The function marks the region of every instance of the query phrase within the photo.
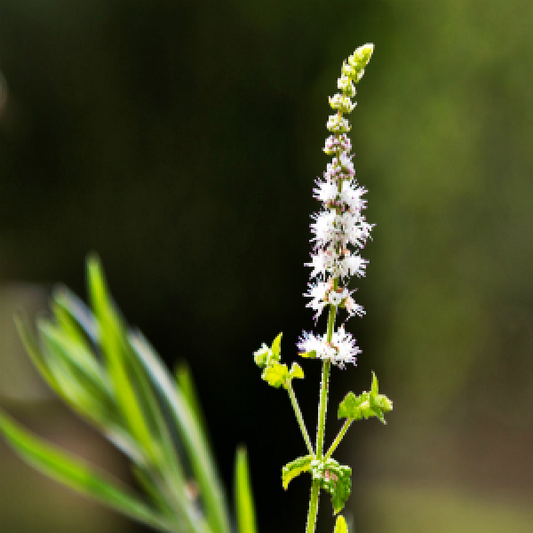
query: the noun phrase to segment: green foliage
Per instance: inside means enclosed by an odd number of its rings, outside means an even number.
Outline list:
[[[0,428],[8,443],[15,448],[23,459],[45,474],[85,495],[90,496],[116,510],[130,517],[151,525],[163,531],[173,531],[172,523],[148,506],[136,495],[116,480],[111,480],[92,467],[66,453],[58,451],[56,447],[45,443],[27,431],[23,429],[8,416],[0,411]]]
[[[108,476],[100,474],[95,469],[22,429],[5,414],[0,412],[0,431],[20,456],[49,476],[131,517],[163,531],[197,533],[231,533],[230,520],[224,493],[208,442],[200,408],[191,377],[186,367],[182,366],[175,381],[143,334],[129,328],[110,296],[99,260],[93,256],[88,259],[88,282],[91,310],[66,288],[60,288],[54,292],[51,304],[53,318],[38,321],[36,338],[27,322],[20,316],[16,317],[16,323],[24,344],[35,366],[53,390],[79,414],[99,430],[130,459],[133,473],[146,494],[145,501]],[[236,499],[237,514],[249,517],[254,514],[245,456],[241,451],[237,454]],[[254,533],[255,527],[251,525],[247,532]],[[186,474],[190,469],[193,478]]]
[[[282,480],[283,488],[287,490],[289,483],[295,478],[304,473],[309,472],[314,480],[319,480],[319,484],[320,488],[326,490],[331,496],[331,500],[335,515],[343,508],[345,503],[351,492],[351,470],[348,466],[340,465],[338,462],[331,458],[320,460],[315,459],[313,455],[308,455],[296,459],[285,465],[282,469]]]
[[[289,389],[293,378],[304,379],[304,373],[302,369],[297,363],[293,362],[290,372],[286,364],[280,363],[281,357],[281,344],[282,332],[274,340],[270,348],[264,342],[262,347],[254,353],[254,360],[257,365],[263,369],[262,379],[275,388],[282,386],[286,389]]]
[[[289,484],[293,479],[297,477],[302,473],[309,472],[311,468],[311,464],[314,459],[314,455],[309,455],[297,458],[286,465],[282,468],[282,484],[284,489],[287,490]]]
[[[348,533],[347,525],[345,520],[343,516],[339,515],[336,520],[336,521],[334,529],[334,533]]]
[[[391,411],[393,407],[392,402],[385,395],[379,394],[377,377],[373,371],[373,378],[370,392],[364,392],[357,397],[353,392],[348,393],[339,406],[338,411],[338,418],[346,418],[354,420],[360,420],[363,418],[367,419],[375,416],[385,425],[384,414]]]
[[[256,533],[257,529],[256,525],[256,521],[251,484],[246,449],[242,447],[237,449],[235,464],[234,489],[235,495],[234,499],[235,503],[235,513],[237,521],[238,533]]]
[[[320,487],[328,492],[331,496],[331,501],[335,515],[341,511],[351,492],[351,468],[347,466],[339,464],[336,460],[330,458],[319,461],[313,461],[311,465],[312,478],[320,480]]]

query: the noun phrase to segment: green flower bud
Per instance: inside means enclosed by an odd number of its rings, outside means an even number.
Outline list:
[[[348,65],[351,69],[350,71],[347,67],[346,72],[351,72],[351,74],[345,73],[356,83],[363,77],[365,68],[369,61],[373,53],[374,45],[372,44],[366,44],[354,50],[356,51],[348,58]],[[345,69],[343,65],[343,74]]]
[[[345,76],[341,76],[337,81],[337,85],[338,89],[343,91],[344,95],[351,98],[355,96],[356,90],[354,85],[350,77]]]
[[[267,364],[270,353],[271,355],[271,350],[267,347],[265,343],[263,343],[261,347],[261,348],[254,352],[254,360],[257,365],[261,368],[264,368]]]
[[[355,70],[359,71],[365,68],[369,61],[372,55],[374,48],[373,44],[368,43],[357,48],[353,54],[348,58],[348,62]]]
[[[341,111],[341,113],[349,113],[355,108],[356,104],[351,102],[350,98],[343,94],[338,93],[329,98],[330,105],[333,109]]]

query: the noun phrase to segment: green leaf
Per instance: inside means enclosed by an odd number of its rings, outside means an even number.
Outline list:
[[[331,500],[335,515],[341,511],[351,492],[351,468],[345,465],[341,465],[333,459],[330,458],[323,461],[314,461],[311,465],[312,478],[320,480],[321,488],[327,491],[331,496]]]
[[[296,459],[285,465],[282,469],[282,484],[284,489],[287,490],[288,486],[291,481],[302,473],[309,472],[311,468],[311,464],[314,459],[314,455],[307,455],[309,456],[300,457]]]
[[[138,359],[142,363],[153,386],[158,393],[158,397],[171,418],[185,447],[196,480],[200,489],[200,494],[206,509],[209,525],[213,533],[230,533],[231,529],[224,494],[209,445],[200,425],[186,399],[173,380],[169,372],[154,349],[143,336],[140,332],[130,332],[129,341]],[[195,516],[190,516],[191,521]]]
[[[363,401],[361,396],[357,397],[353,392],[349,392],[339,406],[338,411],[338,418],[348,418],[356,420],[360,420],[362,418],[362,414],[360,406]]]
[[[47,362],[26,318],[23,314],[15,314],[14,319],[16,328],[24,346],[32,362],[43,378],[54,392],[62,396],[63,395],[57,382],[49,367]]]
[[[272,353],[272,358],[277,362],[279,362],[281,358],[281,341],[283,333],[279,333],[277,337],[274,340],[271,347]]]
[[[132,518],[156,528],[170,532],[174,531],[174,525],[149,507],[136,496],[131,493],[116,480],[112,480],[103,474],[98,473],[95,469],[79,459],[75,458],[56,447],[45,442],[23,429],[4,413],[0,411],[0,430],[9,443],[22,458],[45,474],[81,493],[96,499],[102,503]]]
[[[147,413],[142,408],[127,368],[125,346],[126,333],[117,309],[109,294],[104,275],[99,259],[95,254],[87,259],[87,273],[89,293],[89,297],[98,325],[100,333],[100,343],[107,365],[107,369],[112,382],[114,397],[128,427],[140,445],[150,456],[153,461],[157,464],[160,458],[147,423]]]
[[[383,414],[392,410],[393,406],[392,402],[384,395],[378,393],[378,381],[376,375],[372,373],[373,377],[371,387],[371,392],[364,392],[357,397],[353,392],[348,393],[339,406],[338,413],[338,418],[346,418],[355,420],[359,420],[363,418],[367,419],[376,416],[382,423],[386,424]]]
[[[308,352],[299,352],[298,355],[302,356],[300,357],[316,359],[317,355],[315,350]]]
[[[379,392],[378,381],[375,373],[372,370],[372,381],[371,390],[370,392],[373,397],[377,396]]]
[[[177,366],[175,371],[176,381],[179,389],[182,393],[196,420],[200,426],[203,434],[208,442],[209,440],[207,426],[205,419],[196,390],[194,382],[189,366],[183,359]]]
[[[267,366],[264,370],[262,374],[262,379],[266,381],[270,385],[278,389],[281,385],[285,386],[289,377],[289,372],[286,364],[275,363],[271,366]]]
[[[51,359],[62,362],[64,370],[69,374],[71,379],[78,384],[98,403],[109,407],[114,403],[108,380],[104,370],[101,365],[89,350],[87,346],[76,340],[65,331],[47,321],[39,321],[39,332],[43,346],[47,349]]]
[[[242,446],[237,448],[235,463],[234,486],[235,516],[236,515],[238,533],[257,533],[256,517],[248,464],[246,449]]]
[[[93,345],[97,345],[99,341],[100,335],[99,326],[93,314],[83,301],[65,286],[57,286],[53,293],[53,305],[54,314],[56,314],[58,309],[62,309],[64,313],[59,313],[70,316],[70,318],[83,333]],[[58,322],[62,323],[62,319],[58,318]]]
[[[304,377],[304,373],[302,369],[298,363],[294,362],[293,361],[289,374],[290,379],[298,378],[299,379],[303,379]]]
[[[343,516],[339,515],[337,518],[334,529],[334,533],[348,533],[347,525],[345,520]]]

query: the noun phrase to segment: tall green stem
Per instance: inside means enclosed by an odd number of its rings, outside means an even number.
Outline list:
[[[320,480],[316,479],[312,483],[311,493],[310,500],[306,530],[306,533],[314,533],[316,526],[316,521],[318,509],[319,498]]]
[[[315,460],[323,460],[323,451],[327,406],[328,400],[329,378],[331,366],[331,361],[327,360],[323,362],[319,404]],[[307,533],[315,533],[318,508],[320,484],[320,480],[313,480],[311,491],[306,532]],[[336,306],[330,306],[328,318],[327,335],[326,339],[329,344],[332,339],[337,309]],[[335,290],[339,281],[336,278],[333,285]]]

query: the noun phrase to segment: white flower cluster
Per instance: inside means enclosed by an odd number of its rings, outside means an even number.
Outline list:
[[[327,306],[343,307],[350,316],[364,314],[364,310],[352,297],[352,291],[340,286],[350,276],[364,277],[367,261],[358,253],[365,245],[373,226],[366,222],[362,212],[366,207],[366,201],[362,197],[367,191],[357,183],[351,153],[351,142],[346,133],[350,130],[350,124],[343,114],[352,112],[356,104],[351,101],[356,92],[354,86],[361,78],[373,51],[373,45],[364,45],[356,50],[343,65],[342,74],[336,86],[343,92],[329,98],[330,106],[336,111],[328,118],[327,127],[331,134],[326,140],[323,151],[333,157],[321,179],[317,180],[313,196],[322,203],[322,209],[312,216],[313,220],[311,227],[314,246],[310,262],[305,265],[312,267],[311,278],[316,278],[315,282],[310,284],[306,295],[312,300],[306,305],[315,311],[315,321]],[[306,353],[314,352],[318,358],[329,360],[343,368],[346,362],[355,363],[356,356],[360,351],[351,335],[341,326],[332,336],[329,344],[326,338],[307,333],[301,338],[298,347]]]
[[[298,344],[298,346],[303,353],[308,354],[312,354],[323,360],[329,360],[343,369],[346,363],[350,363],[355,364],[357,355],[361,353],[361,351],[356,344],[356,339],[349,333],[345,332],[343,325],[332,335],[331,342],[327,342],[327,335],[316,336],[312,333],[304,332]]]

